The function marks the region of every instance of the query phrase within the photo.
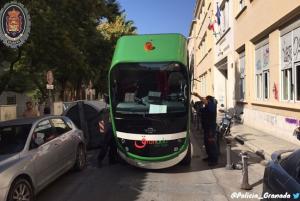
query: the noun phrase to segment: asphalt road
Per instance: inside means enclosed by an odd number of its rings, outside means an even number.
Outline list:
[[[126,164],[121,164],[109,165],[107,161],[104,162],[101,168],[98,168],[96,162],[97,150],[88,152],[88,166],[83,172],[74,172],[70,171],[57,180],[40,193],[37,197],[37,201],[116,201],[133,201],[135,200],[152,201],[220,201],[231,200],[230,195],[231,191],[238,191],[237,177],[241,172],[230,172],[226,178],[225,161],[225,156],[223,155],[219,166],[211,169],[201,159],[204,155],[199,143],[195,143],[195,137],[193,137],[193,144],[194,154],[191,166],[182,166],[178,165],[164,170],[145,170],[133,167]]]

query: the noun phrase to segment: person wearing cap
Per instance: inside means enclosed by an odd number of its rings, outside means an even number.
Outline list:
[[[27,101],[26,104],[26,109],[23,114],[23,117],[26,118],[37,117],[38,115],[37,111],[34,109],[33,104],[31,101]]]

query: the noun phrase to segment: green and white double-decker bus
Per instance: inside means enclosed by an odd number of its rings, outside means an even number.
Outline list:
[[[119,39],[115,50],[109,74],[109,84],[110,112],[114,135],[117,143],[118,152],[121,157],[130,164],[139,167],[151,169],[158,169],[172,166],[180,162],[184,164],[189,164],[191,160],[191,148],[189,136],[190,119],[190,90],[189,73],[187,65],[187,55],[186,40],[181,34],[155,34],[151,35],[144,35],[124,36]]]

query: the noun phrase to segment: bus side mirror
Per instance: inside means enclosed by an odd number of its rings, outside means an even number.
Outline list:
[[[109,104],[109,96],[106,94],[104,94],[104,102],[107,104]]]

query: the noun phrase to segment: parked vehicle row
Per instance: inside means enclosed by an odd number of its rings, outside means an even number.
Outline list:
[[[296,150],[287,150],[274,152],[271,157],[272,159],[267,165],[265,169],[263,181],[263,195],[264,200],[273,200],[264,195],[273,194],[281,194],[283,195],[287,193],[291,195],[296,197],[290,197],[295,199],[300,191],[300,149]],[[275,200],[280,200],[279,198]],[[286,200],[285,198],[281,200]]]
[[[44,188],[50,183],[70,169],[82,170],[85,166],[86,162],[85,140],[82,131],[78,129],[69,118],[60,116],[48,116],[40,118],[30,118],[6,121],[7,122],[0,122],[0,201],[15,201],[19,200],[26,201],[32,201],[37,193]]]

